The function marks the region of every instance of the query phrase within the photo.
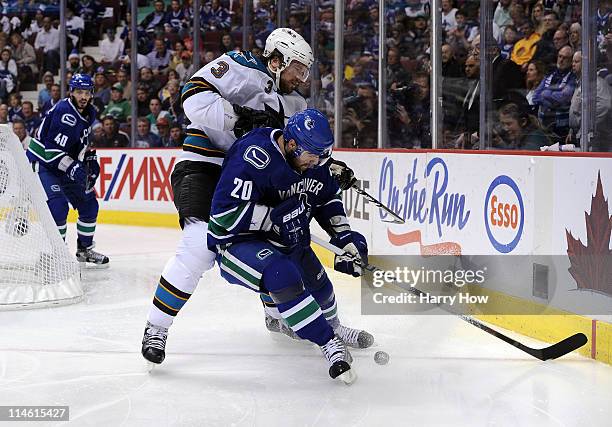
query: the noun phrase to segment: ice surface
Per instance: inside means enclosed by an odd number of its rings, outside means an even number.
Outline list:
[[[612,415],[612,367],[573,354],[557,361],[540,362],[452,316],[360,316],[358,281],[332,272],[341,319],[346,325],[364,328],[375,335],[377,344],[369,349],[352,351],[359,380],[349,387],[328,378],[326,364],[317,347],[270,334],[264,326],[262,309],[255,293],[223,282],[216,269],[207,273],[169,332],[166,361],[149,375],[139,351],[145,320],[160,272],[179,239],[179,230],[98,225],[96,249],[112,258],[110,270],[84,271],[85,300],[80,304],[56,308],[0,313],[0,405],[70,405],[71,425],[88,426],[375,426],[608,426]],[[383,367],[374,363],[373,356],[377,350],[389,352],[391,362]],[[74,226],[70,224],[69,243],[74,246]]]

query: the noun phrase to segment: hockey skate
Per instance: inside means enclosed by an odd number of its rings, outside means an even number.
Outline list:
[[[302,340],[282,319],[277,319],[273,317],[267,313],[265,313],[265,321],[266,327],[270,332],[279,333],[287,336],[292,339],[297,340]]]
[[[149,322],[147,322],[144,333],[141,352],[144,358],[149,362],[153,364],[158,365],[162,363],[165,357],[165,347],[168,333],[168,329],[154,325]],[[155,365],[149,367],[151,368]]]
[[[106,256],[93,250],[94,244],[88,247],[84,247],[78,244],[76,256],[78,263],[84,263],[87,268],[107,268],[109,265],[109,258]]]
[[[346,384],[349,385],[355,381],[357,377],[355,372],[350,365],[353,359],[348,350],[346,344],[337,336],[335,336],[324,345],[320,347],[329,364],[329,374],[332,379],[338,378]]]
[[[374,342],[374,338],[372,334],[368,333],[367,331],[361,330],[356,329],[345,326],[338,323],[338,325],[333,327],[335,334],[348,346],[354,348],[368,348],[372,346]]]

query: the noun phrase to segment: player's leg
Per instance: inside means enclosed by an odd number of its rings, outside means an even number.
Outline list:
[[[374,342],[374,337],[366,331],[348,327],[341,324],[338,314],[337,302],[332,284],[323,266],[312,249],[309,248],[296,255],[300,258],[295,260],[295,264],[300,268],[306,289],[308,289],[320,306],[325,317],[336,333],[348,346],[356,348],[369,348]]]
[[[214,266],[215,254],[208,249],[206,237],[212,197],[220,172],[220,167],[210,163],[182,161],[176,166],[171,177],[175,203],[183,230],[182,235],[174,256],[168,260],[158,282],[152,304],[148,316],[142,343],[142,355],[152,363],[161,363],[165,357],[165,347],[168,330],[176,316],[195,290],[202,275]]]
[[[223,277],[231,283],[235,283],[253,290],[267,293],[275,304],[282,319],[298,337],[319,345],[330,366],[330,376],[334,378],[342,376],[343,381],[351,382],[354,378],[354,372],[348,373],[352,359],[345,345],[336,335],[324,316],[317,302],[303,284],[300,271],[290,257],[280,252],[269,243],[260,241],[253,241],[234,244],[222,251],[218,258]]]
[[[44,168],[40,168],[38,174],[47,197],[47,204],[61,236],[65,240],[67,228],[67,219],[69,208],[67,199],[61,184],[61,178]]]
[[[110,258],[92,249],[95,247],[94,237],[97,223],[97,218],[99,210],[99,205],[93,188],[87,193],[83,188],[66,178],[63,181],[67,198],[78,213],[77,224],[77,251],[76,256],[78,261],[92,266],[101,267],[108,267]]]

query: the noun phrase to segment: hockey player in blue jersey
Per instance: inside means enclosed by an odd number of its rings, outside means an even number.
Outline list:
[[[291,117],[283,131],[270,128],[255,129],[234,144],[227,154],[213,198],[208,233],[208,247],[215,251],[222,276],[231,283],[238,284],[265,295],[277,308],[283,322],[299,337],[319,345],[329,364],[329,373],[332,378],[339,378],[348,383],[353,381],[355,376],[350,366],[352,359],[346,346],[368,348],[373,342],[372,334],[340,325],[333,287],[323,267],[310,247],[309,221],[314,218],[329,234],[333,243],[352,256],[336,259],[336,270],[356,276],[360,274],[359,264],[351,260],[367,259],[367,245],[362,235],[351,230],[339,195],[340,189],[327,165],[320,167],[331,155],[333,136],[326,117],[317,110],[308,109]],[[174,303],[172,295],[168,293],[158,296],[170,304]]]
[[[31,140],[27,153],[34,170],[38,173],[48,199],[47,203],[61,235],[65,240],[69,202],[78,211],[77,230],[77,261],[105,267],[110,261],[107,257],[93,250],[94,245],[93,238],[96,226],[98,211],[98,204],[93,187],[100,171],[95,150],[88,149],[91,126],[95,119],[95,111],[91,103],[94,85],[90,76],[76,73],[69,82],[70,96],[56,104],[45,116],[38,130],[36,137]]]

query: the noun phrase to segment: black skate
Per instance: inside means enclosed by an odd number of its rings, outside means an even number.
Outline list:
[[[161,364],[165,358],[165,348],[167,337],[168,329],[154,325],[149,322],[147,322],[144,333],[141,352],[144,358],[149,362],[156,364]]]
[[[348,346],[354,348],[368,348],[372,346],[374,342],[374,338],[373,335],[364,330],[360,330],[344,326],[345,325],[338,325],[334,330],[337,336]]]
[[[355,371],[351,368],[352,358],[345,344],[338,336],[335,336],[324,345],[320,347],[330,366],[329,370],[329,374],[332,379],[338,378],[346,384],[349,385],[355,381],[357,377]]]
[[[78,262],[83,263],[88,267],[99,268],[105,268],[109,266],[109,258],[106,256],[93,250],[94,244],[88,247],[84,247],[79,244],[78,245],[76,256]]]

